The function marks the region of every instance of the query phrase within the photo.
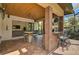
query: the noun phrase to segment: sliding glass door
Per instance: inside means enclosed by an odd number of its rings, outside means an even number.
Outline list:
[[[43,30],[43,22],[41,21],[37,21],[39,22],[35,22],[34,25],[34,31],[38,34],[42,34]]]

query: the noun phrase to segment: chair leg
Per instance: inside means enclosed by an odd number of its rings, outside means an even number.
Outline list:
[[[62,52],[64,52],[64,47],[62,47]]]

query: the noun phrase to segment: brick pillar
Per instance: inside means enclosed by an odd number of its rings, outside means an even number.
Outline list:
[[[52,31],[52,21],[53,17],[52,13],[52,9],[49,5],[45,10],[45,18],[44,23],[45,29],[43,30],[45,30],[44,43],[45,48],[47,51],[51,51],[52,50],[56,47],[57,43],[56,41],[57,39],[53,32]]]
[[[52,38],[52,8],[48,6],[45,10],[45,48],[46,50],[50,50],[49,47],[49,40],[53,39]]]
[[[60,17],[59,28],[59,30],[63,33],[64,26],[63,22],[64,23],[63,17],[64,16]]]

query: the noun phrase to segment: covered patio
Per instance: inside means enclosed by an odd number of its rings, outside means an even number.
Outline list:
[[[69,14],[73,13],[72,7],[71,4],[64,4],[60,3],[62,4],[58,3],[60,4],[54,3],[56,4],[52,3],[51,4],[49,3],[31,3],[23,4],[19,3],[13,4],[12,3],[10,4],[6,3],[8,4],[2,4],[1,8],[0,9],[2,10],[1,23],[1,29],[0,29],[1,31],[0,36],[2,37],[1,40],[1,45],[0,43],[1,48],[1,52],[0,54],[10,54],[8,53],[14,51],[16,52],[12,54],[27,54],[25,55],[32,54],[47,54],[51,51],[55,51],[53,50],[57,49],[59,40],[58,38],[59,34],[63,33],[63,28],[64,30],[63,26],[64,16],[65,14]],[[23,23],[20,25],[22,25],[25,27],[15,26],[15,22],[18,25],[17,23],[21,23],[19,22]],[[17,38],[19,37],[15,38],[13,38],[20,35],[21,36],[24,36],[20,38]],[[23,49],[26,52],[22,52]],[[17,22],[14,20],[18,20]],[[24,24],[26,25],[23,25]],[[17,28],[19,29],[16,29]],[[31,34],[28,34],[29,33]]]

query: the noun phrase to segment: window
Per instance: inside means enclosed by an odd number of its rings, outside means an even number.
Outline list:
[[[13,25],[13,29],[20,29],[20,25]]]

